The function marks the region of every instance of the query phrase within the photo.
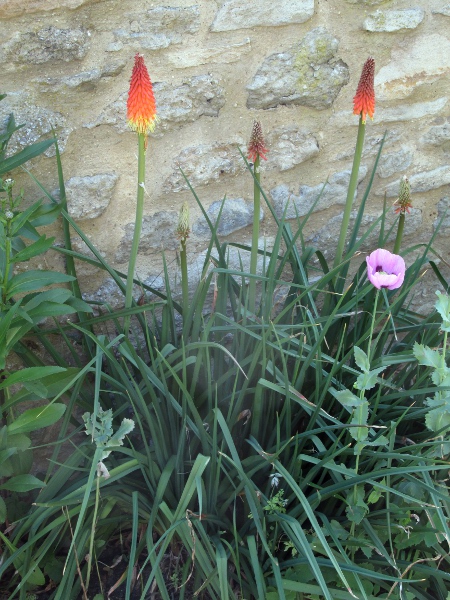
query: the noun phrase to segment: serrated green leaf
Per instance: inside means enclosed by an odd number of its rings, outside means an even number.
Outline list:
[[[38,479],[32,475],[28,474],[24,474],[13,477],[1,485],[0,484],[0,489],[5,490],[16,492],[27,492],[33,489],[43,488],[46,484]]]
[[[436,291],[436,295],[439,297],[435,305],[436,309],[439,313],[442,319],[442,324],[441,329],[444,331],[450,331],[450,298],[448,295],[440,293],[439,291]]]
[[[362,403],[366,401],[351,393],[349,390],[337,390],[330,388],[330,392],[344,407],[349,408],[353,408],[362,404]]]
[[[367,355],[362,349],[357,346],[354,346],[354,352],[355,362],[360,370],[364,372],[368,372],[370,369],[370,363]]]
[[[362,373],[358,376],[356,381],[354,385],[355,388],[361,390],[369,390],[373,388],[376,384],[378,380],[378,375],[386,369],[386,367],[381,367],[371,371]]]
[[[52,404],[27,410],[23,413],[12,423],[8,425],[8,430],[12,433],[24,433],[34,431],[48,426],[53,424],[61,418],[66,408],[64,404]]]
[[[413,348],[413,353],[415,357],[421,365],[437,368],[441,367],[441,357],[439,351],[433,350],[427,346],[422,345],[415,342]]]
[[[369,403],[365,400],[361,405],[355,408],[353,414],[351,421],[351,425],[367,425],[364,427],[350,427],[349,432],[352,438],[359,442],[363,442],[367,439],[368,435],[368,431],[367,422],[369,414]]]

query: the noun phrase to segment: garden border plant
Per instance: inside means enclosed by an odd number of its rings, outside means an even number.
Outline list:
[[[11,598],[23,599],[44,577],[54,599],[91,598],[94,579],[101,585],[99,560],[111,546],[126,558],[110,591],[124,585],[125,598],[146,598],[155,589],[163,599],[178,598],[343,599],[446,600],[450,591],[447,464],[448,398],[447,335],[450,303],[446,295],[439,296],[437,311],[425,317],[409,309],[412,294],[433,247],[436,230],[428,244],[402,250],[402,226],[412,199],[403,195],[397,228],[385,229],[388,206],[364,233],[360,227],[382,148],[381,144],[351,232],[344,223],[336,259],[330,266],[319,249],[305,245],[303,230],[313,209],[293,227],[275,214],[262,185],[257,162],[267,152],[260,125],[255,145],[255,124],[245,163],[253,180],[254,196],[263,199],[278,227],[272,249],[261,249],[255,234],[249,246],[221,242],[217,234],[219,218],[212,224],[196,192],[187,182],[212,232],[201,277],[188,302],[186,272],[189,248],[189,223],[185,207],[178,226],[183,256],[181,300],[174,294],[165,268],[166,290],[154,301],[132,299],[137,242],[133,244],[128,276],[111,267],[66,211],[61,159],[57,157],[66,248],[52,248],[73,260],[84,260],[109,274],[125,295],[125,308],[114,311],[105,301],[103,315],[88,315],[75,285],[70,294],[79,318],[78,323],[56,323],[53,329],[32,328],[57,366],[71,375],[49,387],[53,402],[64,396],[68,405],[45,481],[32,506],[2,536],[5,547],[0,573]],[[127,115],[138,131],[139,154],[137,228],[138,232],[145,181],[146,136],[157,118],[151,85],[142,57],[136,56]],[[366,114],[374,115],[373,62],[370,58],[364,67],[354,107],[361,120],[345,214],[352,210]],[[398,257],[384,263],[386,247],[396,234],[396,253],[419,253],[407,269]],[[52,368],[17,342],[14,346],[28,368]],[[88,434],[64,462],[57,460],[61,445],[84,431]],[[91,259],[70,249],[70,227],[83,239],[95,257]],[[230,269],[228,258],[231,249],[251,257],[249,269]],[[50,334],[57,334],[76,365],[58,362],[58,353]],[[377,249],[366,265],[359,254],[378,231]],[[23,382],[20,401],[37,399],[39,391]],[[82,336],[86,359],[84,364],[70,334],[74,330]],[[106,321],[116,329],[111,339],[94,331]],[[436,263],[432,264],[438,282],[447,284]],[[88,412],[80,423],[75,408]]]

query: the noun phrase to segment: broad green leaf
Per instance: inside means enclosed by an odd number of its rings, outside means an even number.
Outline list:
[[[59,272],[32,270],[15,275],[10,281],[8,287],[7,299],[10,299],[14,295],[38,289],[45,286],[73,281],[74,277]]]
[[[12,456],[11,455],[10,461],[13,471],[14,475],[22,475],[27,474],[31,471],[33,464],[33,453],[31,449],[26,449],[28,450],[18,452]]]
[[[47,251],[51,247],[53,243],[55,238],[46,238],[46,236],[42,236],[38,241],[31,244],[27,246],[22,250],[14,255],[11,260],[12,263],[23,262],[27,261],[33,257],[37,256]]]
[[[16,434],[9,433],[7,438],[8,446],[14,447],[18,449],[16,450],[22,451],[27,450],[31,445],[31,441],[29,437],[23,433],[14,433]],[[10,426],[7,426],[8,431]]]
[[[8,425],[8,430],[12,433],[22,433],[34,431],[46,427],[55,423],[64,413],[66,408],[64,404],[50,404],[48,405],[27,410],[23,413],[12,423]]]
[[[47,391],[47,398],[53,398],[59,394],[79,373],[79,368],[71,367],[66,369],[61,370],[61,372],[42,377],[41,382],[45,387]],[[10,406],[25,401],[35,400],[40,397],[35,395],[34,393],[24,388],[22,388],[13,395],[9,397],[4,406],[5,409]]]
[[[369,414],[369,403],[365,401],[355,408],[351,422],[352,425],[367,425],[367,422]],[[363,442],[367,439],[368,435],[368,427],[366,426],[364,427],[350,427],[349,432],[352,438],[359,442]]]
[[[39,142],[38,142],[29,146],[23,150],[4,160],[0,164],[0,176],[5,173],[14,169],[25,163],[29,160],[45,152],[55,141],[55,139],[51,139]]]
[[[62,304],[70,298],[72,294],[69,289],[61,288],[52,288],[52,289],[37,293],[27,295],[24,299],[23,309],[28,312],[35,308],[43,302],[49,302]]]
[[[2,389],[18,383],[22,383],[32,381],[41,381],[45,377],[58,373],[62,373],[66,371],[63,367],[51,366],[46,366],[42,367],[30,367],[19,370],[14,373],[1,382],[0,383],[0,389]]]
[[[361,371],[366,372],[370,370],[370,363],[367,355],[362,349],[357,346],[354,346],[354,353],[355,361],[358,367]]]
[[[0,484],[0,489],[16,492],[26,492],[38,488],[43,488],[46,484],[32,475],[28,474],[24,474],[13,477],[1,485]]]

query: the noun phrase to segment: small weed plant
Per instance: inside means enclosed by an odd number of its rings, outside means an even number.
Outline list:
[[[411,197],[404,180],[396,225],[386,228],[387,207],[365,233],[360,228],[383,142],[349,230],[368,114],[374,116],[373,60],[367,60],[355,100],[359,129],[341,234],[331,264],[319,248],[305,244],[303,231],[310,215],[290,221],[277,217],[264,190],[259,166],[267,151],[260,124],[254,124],[248,154],[242,153],[254,191],[256,218],[250,247],[219,240],[218,222],[212,223],[194,189],[187,183],[212,231],[200,280],[188,282],[189,214],[183,205],[179,223],[182,294],[174,294],[165,268],[165,293],[139,282],[134,273],[144,206],[146,138],[157,120],[151,83],[142,56],[136,56],[128,104],[128,120],[138,137],[138,166],[136,225],[127,275],[111,267],[67,211],[61,160],[56,152],[60,194],[56,200],[30,173],[43,199],[28,205],[7,176],[1,183],[0,242],[0,351],[2,427],[0,431],[1,523],[1,590],[6,598],[24,600],[38,593],[55,600],[115,598],[302,600],[335,599],[447,600],[450,596],[450,500],[448,490],[450,412],[448,350],[450,307],[447,282],[435,261],[434,235],[427,244],[404,249],[402,235]],[[74,261],[89,262],[114,280],[124,296],[123,308],[115,310],[104,301],[99,312],[82,300]],[[47,472],[39,479],[32,474],[31,440],[28,433],[59,421]],[[437,308],[427,316],[411,310],[411,298],[426,267],[436,274]],[[1,177],[56,142],[40,142],[7,159],[5,147],[15,128],[12,116],[2,137]],[[272,250],[258,246],[259,205],[264,202],[277,228]],[[21,268],[45,252],[64,254],[66,273]],[[60,217],[66,245],[58,247],[37,229]],[[249,270],[229,267],[230,249],[251,260]],[[81,237],[91,252],[87,257],[70,246],[71,230]],[[361,250],[378,235],[377,243],[365,262]],[[25,343],[28,335],[39,345],[40,353]],[[133,297],[134,283],[142,288],[139,300]]]

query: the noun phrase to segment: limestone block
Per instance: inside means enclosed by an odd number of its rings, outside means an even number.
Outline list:
[[[3,0],[0,4],[0,18],[12,18],[27,14],[52,11],[66,8],[72,10],[84,5],[96,3],[101,0]]]
[[[234,63],[242,59],[245,55],[250,53],[252,49],[250,39],[247,38],[240,42],[228,43],[224,45],[216,43],[213,45],[207,46],[183,47],[175,52],[168,52],[167,58],[171,65],[178,69],[183,69],[197,66],[213,64],[225,64]]]
[[[433,227],[435,231],[439,226],[439,234],[448,234],[450,231],[450,196],[445,196],[439,201],[437,206],[438,210],[438,214],[437,218],[434,222]]]
[[[423,135],[420,139],[420,143],[424,146],[436,146],[447,145],[450,141],[450,124],[448,122],[444,124],[431,127],[426,134]]]
[[[97,218],[104,213],[110,202],[113,191],[118,179],[117,175],[113,173],[104,173],[91,176],[73,177],[68,180],[66,184],[66,190],[69,212],[75,220],[85,220]]]
[[[161,211],[149,216],[143,216],[142,231],[139,244],[139,253],[147,255],[164,250],[175,250],[179,245],[179,241],[176,234],[176,230],[178,219],[178,215],[176,211]],[[116,254],[115,259],[120,263],[127,262],[130,254],[134,231],[134,222],[125,225],[125,234],[120,242],[120,246]]]
[[[281,219],[284,214],[286,219],[293,219],[299,216],[303,216],[309,212],[314,205],[314,212],[323,210],[333,205],[341,204],[345,204],[351,171],[337,172],[330,176],[325,187],[323,183],[312,187],[305,185],[301,185],[299,189],[298,195],[296,195],[290,190],[288,185],[282,184],[272,189],[270,193],[273,200],[273,205],[276,215]],[[362,181],[367,173],[367,167],[361,166],[358,178],[358,184]]]
[[[336,250],[336,246],[340,233],[343,217],[343,213],[329,219],[325,226],[309,237],[307,241],[312,245],[320,249],[324,254],[326,258],[333,257]],[[419,232],[423,224],[422,211],[413,207],[405,220],[404,235],[407,236]],[[361,246],[361,250],[366,251],[371,251],[377,247],[380,229],[380,225],[377,225],[366,238]],[[382,213],[369,212],[364,215],[362,220],[358,240],[367,232],[370,227]],[[394,223],[398,216],[395,212],[393,207],[387,211],[385,218],[385,231],[387,231]],[[351,231],[355,223],[357,216],[357,211],[352,211],[349,224],[349,231]],[[361,256],[361,263],[365,259]]]
[[[208,74],[183,79],[181,83],[157,82],[153,86],[157,107],[159,120],[154,135],[158,136],[163,131],[170,131],[178,128],[183,124],[193,122],[202,116],[218,116],[220,110],[225,103],[224,89],[220,86],[217,79]],[[91,128],[105,124],[114,125],[117,130],[123,132],[128,130],[126,119],[126,104],[128,92],[124,92],[120,97],[111,103],[92,121],[84,124],[84,127]]]
[[[288,49],[281,53],[273,54],[266,58],[247,88],[249,93],[247,103],[248,108],[266,109],[275,107],[279,105],[301,105],[322,110],[328,108],[334,101],[342,87],[349,82],[349,73],[347,65],[343,61],[335,59],[338,48],[338,40],[323,28],[319,27],[310,31],[300,43]]]
[[[386,123],[399,121],[410,121],[439,114],[448,102],[448,97],[442,97],[435,100],[408,104],[398,104],[391,108],[376,107],[375,116],[376,123]],[[329,124],[330,127],[345,127],[352,124],[352,116],[349,111],[342,111],[333,115],[330,119]],[[358,125],[358,119],[353,120],[353,125]]]
[[[266,137],[267,146],[269,150],[267,164],[263,163],[262,168],[269,170],[276,169],[280,171],[284,171],[290,169],[303,162],[315,156],[319,153],[319,146],[315,137],[309,132],[301,129],[295,125],[290,125],[273,129]]]
[[[390,62],[379,70],[375,78],[375,87],[377,91],[377,97],[381,100],[389,100],[407,97],[419,86],[428,85],[440,79],[444,79],[450,75],[450,64],[448,58],[450,54],[450,37],[437,33],[432,33],[412,39],[407,45],[402,42],[392,50]]]
[[[400,10],[378,10],[367,17],[364,22],[363,27],[365,30],[373,32],[392,32],[404,29],[415,29],[423,21],[425,14],[424,9],[417,7],[413,8]]]
[[[123,26],[113,32],[114,41],[106,47],[106,51],[114,52],[126,47],[130,47],[138,51],[147,50],[155,50],[165,48],[173,44],[180,44],[186,34],[193,34],[197,32],[200,26],[200,15],[198,5],[182,7],[158,6],[148,10],[135,13],[127,13],[123,20]]]
[[[445,16],[450,16],[450,3],[437,10],[432,10],[433,14],[441,14]]]
[[[273,26],[302,23],[310,19],[314,13],[314,0],[290,0],[278,3],[273,2],[273,0],[259,0],[255,3],[252,2],[244,3],[240,0],[226,0],[219,9],[211,26],[211,31],[226,31],[259,26]]]
[[[406,170],[411,165],[414,155],[410,149],[404,147],[398,151],[385,154],[382,154],[378,164],[377,173],[380,177],[386,178],[398,173]]]
[[[252,224],[254,211],[253,202],[247,202],[242,198],[228,198],[224,201],[217,232],[220,235],[227,236],[233,232],[246,227]],[[205,218],[202,216],[192,225],[192,231],[196,236],[209,238],[211,234],[210,229]],[[206,211],[210,220],[215,226],[222,204],[222,200],[211,203]],[[262,220],[264,215],[262,208],[260,211],[260,220]]]
[[[391,2],[391,0],[345,0],[350,4],[357,4],[363,6],[376,6],[385,3]]]
[[[13,113],[16,123],[25,125],[14,134],[8,147],[9,155],[32,143],[52,137],[52,126],[57,135],[60,152],[64,152],[67,142],[68,137],[73,129],[68,124],[66,117],[60,113],[34,104],[29,94],[25,92],[9,94],[0,104],[0,129],[5,126],[10,114]],[[45,153],[46,156],[55,156],[55,148],[53,144]]]
[[[76,60],[80,60],[86,55],[90,43],[88,31],[84,28],[62,29],[51,26],[34,32],[16,33],[3,47],[3,51],[10,62],[25,64],[32,64],[37,65],[49,62],[68,62]]]
[[[450,165],[445,165],[429,171],[425,171],[412,175],[408,177],[411,187],[411,193],[426,192],[450,184]],[[376,195],[382,195],[386,192],[387,197],[393,197],[398,196],[399,184],[398,182],[394,182],[383,188],[381,188],[376,191]]]
[[[69,89],[80,91],[89,92],[95,89],[99,81],[105,77],[112,77],[120,74],[127,63],[125,62],[108,64],[102,67],[96,68],[90,70],[77,73],[76,74],[59,78],[52,77],[38,78],[34,80],[39,86],[40,91],[46,93],[54,93]]]
[[[244,172],[245,164],[238,150],[237,144],[229,143],[218,143],[214,144],[202,144],[185,148],[173,161],[173,174],[164,182],[164,192],[176,192],[187,189],[188,187],[180,171],[182,169],[194,189],[197,187],[219,180],[225,175],[234,175]]]

